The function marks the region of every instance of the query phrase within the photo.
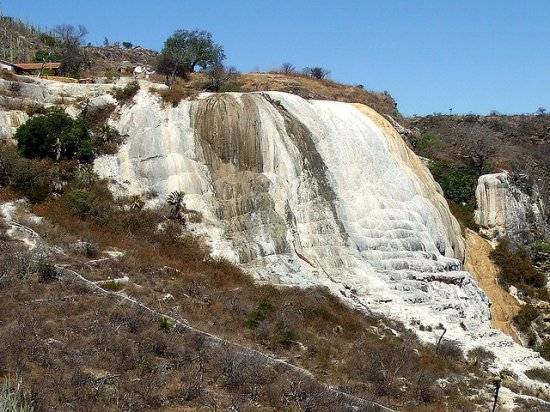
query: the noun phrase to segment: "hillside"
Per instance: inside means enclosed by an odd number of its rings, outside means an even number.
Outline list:
[[[7,16],[0,16],[0,59],[10,62],[36,62],[36,52],[56,52],[57,48],[55,36],[51,32],[42,30],[32,25]],[[88,44],[83,47],[90,65],[82,76],[100,76],[111,75],[118,70],[123,62],[129,62],[138,65],[153,65],[157,52],[139,46],[130,45],[126,48],[120,44],[116,44],[100,46],[95,46]]]
[[[418,129],[418,139],[412,139],[411,143],[418,154],[448,164],[458,166],[467,166],[478,174],[491,173],[506,170],[517,176],[518,180],[526,180],[523,184],[528,192],[530,186],[536,184],[546,205],[550,204],[550,116],[530,115],[514,115],[510,116],[498,115],[481,116],[477,115],[468,115],[464,116],[431,116],[410,118],[406,121],[409,127]],[[550,219],[549,213],[546,218]]]
[[[207,31],[177,31],[171,43],[186,42],[186,52],[199,44],[208,61],[181,57],[181,44],[169,55],[131,45],[85,46],[79,33],[68,40],[7,17],[0,17],[0,58],[34,60],[37,52],[63,50],[63,62],[78,58],[70,78],[26,76],[0,71],[0,385],[0,411],[15,403],[23,410],[157,410],[424,411],[550,411],[550,302],[548,284],[550,265],[550,115],[401,117],[392,95],[330,80],[326,69],[317,66],[298,73],[292,64],[265,73],[242,73],[223,65],[224,52]],[[154,65],[163,73],[118,73],[123,62]]]
[[[137,88],[130,83],[77,85],[20,77],[0,81],[3,106],[0,128],[6,135],[0,151],[4,259],[32,264],[2,265],[1,286],[5,298],[0,328],[0,351],[10,355],[0,366],[3,376],[19,371],[38,408],[106,409],[116,401],[124,409],[150,409],[205,406],[316,410],[346,410],[356,404],[379,409],[372,401],[399,410],[484,410],[491,401],[494,372],[505,381],[500,402],[522,408],[545,405],[544,359],[492,327],[488,301],[469,273],[460,270],[466,247],[459,228],[427,169],[384,117],[364,105],[331,100],[370,98],[367,92],[302,77],[273,74],[244,74],[239,86],[256,90],[241,94],[216,93],[184,98],[175,104],[163,101],[160,85],[141,80]],[[96,157],[93,168],[70,160],[26,159],[16,153],[9,138],[29,114],[45,113],[44,106],[61,106],[91,126]],[[256,91],[267,88],[304,87],[299,93],[316,94],[317,100],[281,92]],[[184,206],[175,220],[169,201],[175,191],[183,191]],[[511,334],[508,315],[504,314],[496,325]],[[488,257],[471,255],[489,268]],[[32,340],[24,333],[33,327]],[[197,74],[189,83],[202,81]],[[25,195],[31,202],[17,201]]]

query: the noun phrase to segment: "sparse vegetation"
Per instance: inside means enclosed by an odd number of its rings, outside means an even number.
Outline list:
[[[536,308],[530,304],[522,305],[520,312],[513,319],[519,330],[524,333],[528,333],[531,325],[534,320],[540,315]]]
[[[72,172],[62,195],[37,204],[32,210],[50,223],[33,228],[50,241],[60,245],[65,251],[63,259],[72,262],[85,277],[102,281],[130,274],[132,280],[124,286],[124,293],[152,307],[170,308],[170,315],[213,333],[270,351],[316,373],[317,378],[361,397],[372,398],[389,405],[423,405],[436,408],[446,402],[452,405],[464,402],[457,387],[467,385],[465,375],[469,367],[452,343],[445,343],[437,352],[434,346],[421,344],[414,335],[398,324],[350,309],[325,289],[283,289],[257,285],[237,268],[226,261],[213,260],[204,244],[179,225],[165,219],[166,211],[133,208],[131,199],[114,200],[103,183],[80,169]],[[10,284],[9,300],[0,302],[0,351],[8,353],[16,346],[19,353],[5,367],[13,368],[18,358],[25,377],[33,387],[43,376],[73,366],[75,353],[87,353],[76,368],[57,384],[64,390],[55,392],[49,385],[39,385],[34,398],[40,408],[54,407],[63,401],[82,408],[103,409],[114,401],[109,378],[102,379],[100,397],[87,395],[89,386],[98,382],[93,376],[101,371],[102,376],[116,375],[126,394],[121,405],[153,409],[164,401],[192,406],[202,404],[213,395],[218,405],[224,404],[218,393],[241,394],[243,406],[253,402],[281,409],[307,405],[329,405],[332,399],[317,382],[279,372],[274,374],[254,356],[244,356],[195,343],[161,318],[149,319],[135,307],[124,307],[94,293],[86,292],[63,276],[55,282],[33,282],[33,277],[17,277]],[[34,347],[43,348],[41,341],[28,341],[29,337],[16,331],[31,321],[25,304],[18,304],[40,296],[50,299],[52,304],[32,313],[39,323],[38,335],[60,340],[69,328],[73,337],[61,355],[56,352],[50,366],[33,363]],[[103,249],[108,248],[126,251],[124,257],[88,266],[85,254],[68,247],[83,238]],[[103,289],[116,290],[120,286],[103,282]],[[448,382],[446,388],[439,387],[437,380],[444,377]],[[78,297],[67,300],[54,298],[77,293]],[[176,304],[163,303],[167,293]],[[14,259],[6,252],[2,252],[0,259]],[[32,296],[22,282],[31,282]],[[54,345],[44,347],[48,354],[56,350]],[[82,351],[90,343],[97,351]],[[217,382],[222,386],[214,391],[211,382]],[[399,331],[399,338],[390,332],[389,328]],[[21,345],[19,335],[28,340]],[[51,398],[51,393],[59,393],[59,398]],[[53,326],[45,319],[56,319]],[[403,357],[390,356],[398,351]],[[141,380],[129,379],[137,374]],[[174,393],[185,394],[183,400]],[[83,336],[94,336],[88,342]],[[17,318],[20,322],[6,321]]]
[[[130,102],[138,92],[140,88],[140,84],[136,81],[132,81],[128,83],[122,88],[115,88],[112,92],[113,97],[121,104],[126,104]]]
[[[531,369],[526,371],[525,373],[529,378],[533,379],[538,380],[545,383],[550,384],[550,369],[546,368],[533,368]]]
[[[513,285],[523,290],[530,291],[534,288],[541,288],[546,284],[545,276],[541,273],[533,266],[528,252],[525,248],[518,246],[513,246],[508,239],[502,239],[497,246],[491,253],[491,258],[500,267],[499,281],[506,286]]]
[[[312,77],[318,80],[323,80],[329,77],[330,71],[321,67],[316,66],[314,67],[307,67],[303,69],[303,73],[308,76]]]

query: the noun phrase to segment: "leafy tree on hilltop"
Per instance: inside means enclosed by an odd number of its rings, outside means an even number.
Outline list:
[[[225,58],[225,54],[222,46],[215,43],[210,32],[205,31],[193,30],[178,30],[171,36],[166,41],[157,61],[157,71],[168,76],[170,83],[173,83],[176,76],[185,77],[190,73],[194,72],[197,66],[204,70],[208,69],[220,64]]]
[[[57,108],[50,110],[46,115],[38,116],[32,118],[19,127],[15,135],[20,153],[27,158],[50,158],[56,160],[75,158],[83,162],[90,162],[93,158],[93,152],[91,136],[84,122],[80,119],[73,119],[61,109]]]

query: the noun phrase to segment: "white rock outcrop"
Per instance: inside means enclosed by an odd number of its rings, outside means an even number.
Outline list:
[[[12,138],[16,131],[18,127],[24,123],[28,119],[28,115],[22,111],[14,110],[12,111],[0,111],[0,139],[8,139]]]
[[[499,238],[509,236],[520,243],[531,241],[532,234],[538,232],[543,236],[547,229],[544,218],[544,207],[536,186],[531,187],[529,194],[512,182],[509,173],[505,172],[483,175],[479,177],[476,193],[477,208],[475,212],[475,221],[481,228],[481,232],[491,238]]]
[[[458,225],[427,168],[408,148],[389,122],[366,106],[327,101],[308,101],[296,96],[279,92],[204,94],[195,100],[181,102],[176,108],[164,106],[157,97],[141,90],[133,104],[122,111],[116,127],[128,138],[117,155],[96,159],[96,172],[111,180],[112,189],[119,194],[157,194],[156,202],[161,203],[172,190],[184,190],[188,207],[202,212],[205,221],[197,227],[210,237],[214,253],[238,262],[261,282],[303,286],[324,285],[347,301],[365,310],[383,313],[414,327],[425,340],[435,341],[440,333],[440,324],[447,329],[446,338],[459,340],[467,350],[480,345],[494,351],[499,366],[511,369],[522,375],[527,368],[546,364],[538,354],[517,344],[508,336],[491,326],[488,299],[469,273],[462,270],[464,244]]]

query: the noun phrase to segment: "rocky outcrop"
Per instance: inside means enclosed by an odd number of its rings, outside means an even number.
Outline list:
[[[476,190],[477,209],[475,213],[475,221],[481,228],[481,232],[491,238],[499,238],[507,236],[520,244],[529,243],[538,238],[542,238],[548,230],[545,221],[544,212],[544,205],[538,191],[536,184],[530,185],[520,183],[518,179],[514,180],[506,171],[501,173],[489,174],[480,176]]]
[[[12,111],[0,111],[0,139],[7,139],[12,138],[16,131],[18,127],[24,123],[28,119],[28,115],[22,111],[14,110]]]

